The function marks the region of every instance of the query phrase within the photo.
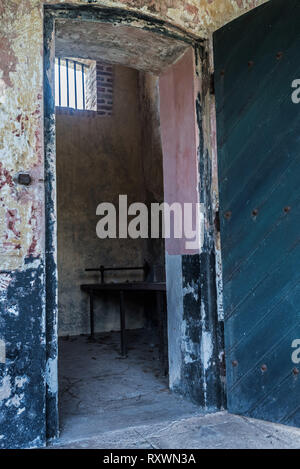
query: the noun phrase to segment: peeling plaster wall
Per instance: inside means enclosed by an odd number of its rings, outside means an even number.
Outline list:
[[[203,387],[205,407],[209,410],[216,410],[226,406],[225,389],[224,337],[224,328],[222,304],[222,274],[220,258],[220,234],[217,227],[216,214],[218,207],[218,184],[216,142],[215,107],[215,99],[211,84],[211,75],[213,71],[212,62],[212,49],[210,40],[208,40],[196,51],[196,66],[198,81],[198,92],[196,103],[197,126],[199,130],[198,155],[199,192],[200,202],[204,208],[204,241],[198,262],[194,263],[194,269],[199,272],[199,292],[201,315],[201,364],[203,372]],[[187,278],[190,274],[187,270]]]
[[[150,211],[150,203],[162,203],[164,199],[163,168],[163,161],[160,120],[159,103],[159,78],[149,73],[139,72],[139,92],[141,135],[142,148],[141,150],[144,192],[144,199]],[[152,265],[159,266],[155,273],[153,272],[151,278],[158,280],[164,280],[164,270],[165,254],[164,256],[165,243],[163,239],[146,239],[147,249],[147,261]]]
[[[80,290],[80,283],[99,282],[99,274],[88,273],[84,272],[85,268],[99,267],[100,265],[111,266],[142,265],[147,256],[147,240],[111,239],[100,240],[96,234],[96,226],[100,217],[96,215],[96,207],[103,202],[114,203],[117,208],[119,194],[128,194],[128,203],[145,200],[144,190],[143,161],[145,155],[143,151],[138,85],[139,81],[139,72],[123,66],[114,66],[114,100],[112,116],[102,117],[96,113],[80,111],[71,113],[57,113],[57,137],[58,225],[59,320],[59,335],[76,335],[89,332],[89,315],[88,296]],[[103,300],[99,298],[95,302],[96,332],[119,330],[119,296],[110,294]],[[140,298],[134,301],[134,295],[127,295],[126,306],[128,312],[126,325],[130,328],[138,328],[144,326],[144,317]],[[121,281],[142,279],[142,272],[109,273],[105,273],[105,281]]]
[[[17,6],[17,2],[11,2],[10,6],[2,7],[0,37],[0,188],[0,256],[1,270],[16,270],[24,267],[25,259],[31,256],[37,258],[43,256],[44,246],[43,223],[44,200],[43,195],[44,190],[43,181],[43,104],[42,41],[42,28],[37,32],[32,24],[40,24],[42,20],[41,10],[37,8],[27,8],[24,1],[22,7]],[[14,178],[18,172],[30,172],[34,183],[28,188],[14,184]],[[18,35],[21,30],[22,34]]]
[[[0,283],[0,340],[5,340],[7,360],[5,365],[0,364],[0,385],[1,435],[0,446],[5,447],[39,446],[44,444],[45,436],[44,373],[45,367],[45,332],[44,227],[44,200],[43,123],[43,4],[66,6],[66,1],[12,0],[0,3],[0,222],[0,260],[1,264]],[[261,4],[265,0],[157,0],[89,1],[67,2],[73,5],[86,5],[118,7],[149,15],[171,23],[199,37],[208,37],[213,31],[247,11]],[[15,186],[13,178],[18,171],[30,171],[34,183],[27,188]],[[47,379],[50,390],[55,379],[56,370],[55,343],[48,347],[53,360]],[[55,244],[50,238],[52,270],[49,274],[48,290],[52,292],[52,301],[55,302],[55,288],[50,281],[55,269]],[[49,319],[49,327],[55,328],[55,318]],[[48,201],[53,208],[56,203]],[[205,111],[210,113],[206,104]],[[49,338],[54,337],[50,331]],[[53,218],[49,224],[55,223]]]

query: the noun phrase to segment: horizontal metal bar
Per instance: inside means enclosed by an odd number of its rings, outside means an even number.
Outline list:
[[[148,267],[144,266],[138,266],[136,267],[111,267],[95,268],[85,269],[85,271],[106,271],[116,271],[135,270],[144,270]]]

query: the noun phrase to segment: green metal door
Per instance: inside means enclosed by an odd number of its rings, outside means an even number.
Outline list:
[[[230,412],[300,427],[300,352],[297,348],[300,342],[300,114],[296,79],[300,79],[300,2],[296,0],[272,0],[214,33],[215,72],[220,200],[222,253],[224,290],[227,387],[228,408]]]

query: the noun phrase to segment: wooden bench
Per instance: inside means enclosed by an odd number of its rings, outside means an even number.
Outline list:
[[[83,284],[80,288],[89,295],[90,315],[90,324],[91,338],[94,339],[95,333],[95,322],[94,299],[97,296],[101,296],[105,292],[119,292],[120,310],[120,329],[121,355],[124,359],[127,355],[126,332],[126,319],[124,303],[124,296],[125,292],[151,292],[155,293],[157,314],[159,323],[160,345],[160,359],[165,375],[167,372],[167,368],[165,348],[165,339],[166,335],[165,326],[165,322],[163,316],[163,311],[165,302],[166,286],[166,282],[155,282],[141,281],[131,282],[105,283],[104,280],[104,272],[107,271],[143,270],[145,279],[149,268],[148,264],[145,263],[144,266],[138,267],[106,267],[102,266],[96,269],[86,269],[87,272],[98,271],[101,275],[101,283],[87,284]]]

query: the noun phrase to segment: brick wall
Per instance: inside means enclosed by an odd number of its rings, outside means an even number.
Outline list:
[[[86,109],[96,111],[100,115],[108,116],[112,115],[113,101],[113,83],[114,79],[113,66],[105,63],[95,62],[90,68],[86,80]]]
[[[113,66],[99,62],[96,62],[97,89],[97,110],[98,114],[103,115],[111,115],[113,106]]]
[[[94,62],[90,67],[86,75],[86,84],[85,105],[86,109],[96,111],[97,109],[97,95],[96,91],[97,87],[96,81],[97,79],[96,66],[96,62]]]

